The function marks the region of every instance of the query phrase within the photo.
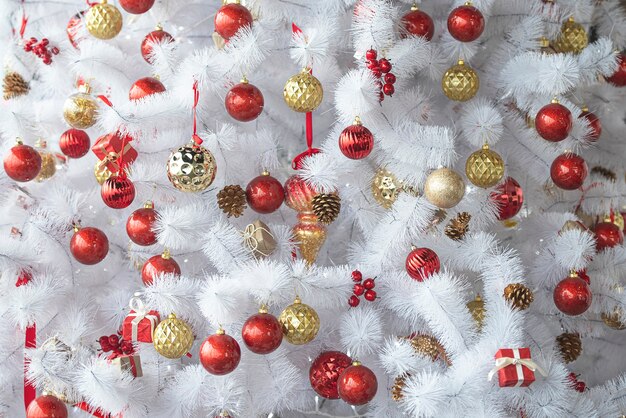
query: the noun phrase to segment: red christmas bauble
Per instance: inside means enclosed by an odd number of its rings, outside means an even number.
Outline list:
[[[478,39],[484,30],[485,24],[484,18],[481,12],[476,8],[470,5],[463,5],[454,9],[450,14],[447,21],[448,30],[454,39],[463,42],[470,42]]]
[[[553,297],[556,307],[565,314],[573,316],[582,314],[589,308],[592,302],[592,293],[588,284],[582,279],[576,275],[572,275],[564,279],[555,287]]]
[[[142,14],[148,11],[154,4],[156,0],[119,0],[120,6],[127,12],[133,14]]]
[[[101,197],[106,205],[114,209],[122,209],[127,207],[134,201],[135,195],[135,187],[131,180],[125,177],[113,175],[104,182],[101,187]]]
[[[178,264],[174,259],[170,257],[169,252],[165,251],[162,255],[156,255],[148,259],[143,265],[141,274],[144,285],[151,285],[156,277],[163,274],[172,274],[178,277],[181,273],[181,270]]]
[[[550,173],[552,179],[556,186],[565,190],[575,190],[582,186],[587,176],[588,172],[587,164],[583,158],[576,154],[563,154],[557,157],[553,162],[551,166]]]
[[[90,139],[87,133],[82,130],[72,128],[66,131],[61,135],[59,143],[60,148],[63,154],[71,158],[80,158],[87,154],[90,148]]]
[[[80,27],[82,24],[82,19],[86,11],[81,11],[73,16],[69,21],[66,28],[66,32],[69,40],[71,44],[74,48],[78,49],[78,43],[79,39],[77,37],[79,33]]]
[[[363,126],[358,119],[357,119],[353,125],[349,126],[343,130],[339,137],[339,147],[342,153],[348,158],[358,160],[366,157],[371,153],[374,143],[374,137],[370,130]]]
[[[337,386],[339,397],[350,405],[362,405],[367,403],[373,399],[376,394],[378,386],[376,375],[368,368],[362,365],[358,362],[354,362],[351,366],[347,367],[339,376]]]
[[[129,217],[126,224],[126,230],[129,237],[136,245],[147,246],[153,245],[157,242],[157,238],[156,234],[153,230],[158,214],[151,202],[149,202],[142,208],[135,210]]]
[[[406,38],[408,33],[409,34],[423,37],[430,42],[434,34],[434,23],[431,17],[426,13],[417,9],[409,12],[402,17],[402,24],[405,32],[401,33],[401,38]]]
[[[227,40],[236,34],[243,26],[252,26],[253,18],[249,10],[241,4],[234,3],[230,3],[222,6],[217,12],[214,19],[215,31],[223,38]]]
[[[624,236],[623,233],[618,226],[611,222],[601,222],[596,225],[594,230],[596,242],[596,247],[597,251],[601,251],[607,248],[611,248],[622,244],[624,240]]]
[[[12,179],[19,182],[26,182],[32,180],[37,177],[41,169],[42,163],[42,159],[39,153],[32,147],[27,145],[19,144],[11,148],[4,158],[4,168],[7,175]]]
[[[254,211],[265,214],[274,212],[281,206],[285,198],[285,192],[281,183],[267,172],[265,172],[261,175],[256,177],[248,183],[246,190],[246,198],[247,202]]]
[[[327,351],[320,354],[312,363],[309,372],[309,379],[312,387],[317,394],[327,399],[339,399],[337,387],[337,383],[339,376],[345,369],[351,365],[352,361],[350,357],[343,353],[338,351]]]
[[[623,54],[618,54],[618,67],[614,73],[609,77],[605,79],[617,87],[622,87],[626,86],[626,56]]]
[[[68,418],[68,411],[64,402],[53,396],[49,395],[45,395],[35,398],[28,406],[26,412],[26,418]]]
[[[496,202],[498,209],[498,219],[502,221],[513,217],[518,214],[522,207],[524,199],[523,194],[523,190],[517,181],[511,177],[507,177],[505,181],[496,188],[491,194],[491,199]]]
[[[538,133],[542,138],[552,142],[558,142],[567,138],[572,128],[573,124],[572,115],[569,109],[559,103],[550,103],[540,109],[535,118],[535,126]]]
[[[599,138],[601,134],[602,130],[601,123],[599,119],[594,113],[587,111],[583,111],[580,116],[580,118],[585,118],[588,122],[590,129],[591,127],[591,132],[589,136],[589,140],[596,142]]]
[[[225,106],[229,115],[235,119],[242,122],[248,122],[256,119],[262,112],[264,105],[264,98],[262,92],[255,86],[245,81],[232,87],[225,97]]]
[[[242,338],[247,348],[254,353],[259,354],[268,354],[274,351],[281,345],[283,334],[281,325],[276,317],[268,313],[261,308],[258,313],[247,319],[242,328]]]
[[[406,259],[405,267],[410,277],[421,282],[433,274],[440,272],[440,262],[436,253],[432,250],[428,248],[416,248],[410,252]]]
[[[21,270],[19,274],[18,275],[15,285],[16,287],[20,287],[27,284],[31,282],[33,278],[31,272],[28,270]]]
[[[284,185],[285,195],[285,204],[297,212],[312,212],[312,199],[318,194],[314,187],[300,176],[296,174],[288,178]]]
[[[145,77],[136,81],[131,87],[129,94],[129,99],[132,101],[141,99],[145,97],[164,92],[166,89],[164,85],[156,78],[152,77]]]
[[[99,263],[107,256],[109,248],[109,242],[107,236],[99,229],[92,227],[85,227],[87,228],[82,228],[75,232],[70,243],[70,250],[75,259],[81,264],[92,265]]]
[[[222,329],[215,334],[210,336],[201,344],[199,355],[201,363],[208,372],[215,375],[225,375],[235,370],[240,361],[241,355],[240,347],[237,341],[232,337],[224,333]]]
[[[147,63],[152,63],[150,56],[152,53],[154,44],[164,44],[174,42],[174,38],[167,32],[161,29],[158,29],[153,31],[146,35],[141,44],[141,52],[142,56]]]

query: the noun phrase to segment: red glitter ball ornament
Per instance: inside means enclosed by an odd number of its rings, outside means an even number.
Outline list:
[[[135,195],[135,187],[131,180],[126,177],[113,175],[104,182],[101,187],[101,197],[106,205],[114,209],[122,209],[128,207],[134,201]]]
[[[453,38],[462,42],[470,42],[478,39],[484,30],[485,24],[484,18],[481,12],[473,6],[469,5],[463,5],[454,9],[450,14],[447,21],[448,29]]]
[[[345,369],[351,365],[352,361],[350,357],[343,353],[338,351],[327,351],[320,354],[312,363],[309,372],[309,379],[312,387],[317,394],[326,399],[339,399],[337,387],[337,383],[339,376]]]
[[[155,2],[155,0],[119,0],[120,6],[127,12],[133,14],[142,14],[146,12],[151,9]]]
[[[618,67],[614,73],[609,77],[605,79],[617,87],[622,87],[626,86],[626,56],[623,54],[618,54]]]
[[[251,180],[246,189],[246,198],[247,202],[254,211],[265,214],[274,212],[281,206],[285,198],[285,192],[282,185],[278,180],[271,176],[269,172],[265,171],[260,175]]]
[[[538,133],[541,137],[551,142],[559,142],[567,138],[573,126],[572,114],[568,108],[553,100],[553,102],[541,108],[537,114],[535,120],[535,126]]]
[[[72,128],[66,131],[61,135],[59,143],[60,148],[63,154],[71,158],[80,158],[87,154],[90,148],[90,139],[87,133],[82,130]]]
[[[264,99],[263,95],[259,89],[244,79],[242,82],[233,86],[227,94],[225,100],[225,107],[229,115],[235,119],[242,122],[248,122],[256,119],[262,112],[264,105]]]
[[[367,157],[371,153],[374,143],[374,137],[370,130],[363,126],[359,118],[357,117],[352,125],[343,130],[339,137],[339,147],[342,153],[348,158],[356,160]]]
[[[157,237],[153,229],[158,216],[156,211],[152,202],[147,202],[144,207],[136,210],[129,216],[126,225],[126,230],[129,237],[136,245],[147,246],[154,245],[157,241]]]
[[[556,307],[562,312],[571,316],[579,315],[585,312],[590,306],[592,302],[592,294],[589,285],[574,272],[568,277],[564,279],[555,287],[553,297]]]
[[[601,135],[602,129],[601,123],[599,119],[594,113],[590,112],[586,109],[584,109],[579,118],[585,118],[588,122],[591,132],[589,136],[589,140],[593,142],[597,141]]]
[[[172,35],[158,27],[153,31],[146,35],[141,44],[141,52],[142,56],[147,63],[152,63],[151,55],[155,44],[165,44],[170,43],[175,41]]]
[[[377,392],[378,385],[376,376],[370,369],[360,363],[355,361],[340,374],[337,383],[337,389],[340,398],[351,405],[362,405],[367,403],[373,399]]]
[[[80,228],[82,229],[75,228],[75,232],[70,242],[70,250],[75,259],[81,264],[92,265],[99,263],[107,256],[109,248],[109,242],[107,236],[99,229],[92,227]]]
[[[165,87],[157,78],[151,77],[145,77],[136,81],[131,87],[129,94],[129,99],[132,101],[138,100],[151,95],[161,93],[167,90]]]
[[[252,26],[253,20],[252,16],[249,10],[241,4],[234,3],[230,3],[222,6],[217,12],[214,19],[215,31],[223,38],[227,40],[233,36],[243,27],[248,26]]]
[[[596,242],[596,247],[597,251],[601,251],[607,248],[611,248],[622,244],[624,239],[623,233],[618,226],[611,222],[601,222],[596,225],[594,230]]]
[[[144,285],[151,285],[156,277],[163,274],[171,274],[178,276],[182,273],[179,264],[170,256],[169,250],[165,250],[162,255],[156,255],[148,259],[143,265],[141,274]]]
[[[41,169],[42,163],[42,159],[39,153],[32,147],[18,142],[18,144],[13,146],[5,156],[3,161],[6,174],[12,179],[18,182],[26,182],[32,180],[37,177]]]
[[[426,13],[420,10],[416,7],[412,7],[410,12],[404,15],[401,20],[404,31],[403,30],[400,37],[405,38],[409,35],[413,35],[423,37],[430,42],[434,34],[434,23],[431,17]]]
[[[498,219],[502,221],[513,217],[518,214],[522,207],[524,199],[523,194],[523,190],[517,181],[511,177],[507,177],[505,181],[496,188],[491,194],[491,199],[498,205]]]
[[[583,158],[576,154],[570,153],[572,154],[563,154],[557,157],[553,162],[551,166],[550,173],[552,179],[556,186],[565,190],[575,190],[582,186],[587,176],[588,172],[587,164]]]
[[[78,41],[80,40],[78,37],[80,31],[80,27],[83,23],[82,24],[82,19],[86,11],[81,11],[73,16],[69,21],[66,28],[66,32],[69,40],[71,44],[74,48],[78,49]]]
[[[414,248],[407,257],[405,265],[407,272],[411,278],[421,282],[433,274],[440,272],[440,262],[436,253],[432,250],[428,248]]]
[[[68,418],[68,411],[64,402],[53,396],[49,395],[42,395],[33,400],[28,406],[26,412],[26,418]]]
[[[235,370],[240,362],[241,354],[240,347],[237,341],[232,337],[228,335],[220,328],[217,333],[208,337],[201,345],[199,355],[200,361],[206,370],[213,375],[225,375]]]
[[[247,319],[242,328],[242,338],[247,348],[254,353],[259,354],[268,354],[276,350],[281,344],[283,337],[282,327],[278,320],[275,316],[268,313],[266,309],[262,306],[257,314],[253,315]]]

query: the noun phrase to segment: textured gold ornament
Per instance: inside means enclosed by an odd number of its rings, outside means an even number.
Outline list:
[[[582,342],[579,334],[575,333],[562,333],[561,335],[557,336],[556,340],[562,357],[565,363],[569,363],[574,361],[581,355],[582,351]]]
[[[479,89],[479,78],[476,72],[470,67],[465,64],[463,60],[459,60],[457,64],[449,68],[444,75],[442,79],[442,88],[445,94],[449,99],[463,102],[469,100],[475,96]]]
[[[242,187],[238,185],[227,185],[217,193],[217,201],[219,208],[230,217],[233,216],[237,218],[243,215],[244,210],[246,207],[246,194]]]
[[[284,87],[284,99],[287,104],[293,111],[305,113],[314,111],[321,103],[323,99],[323,89],[319,80],[315,77],[305,68],[299,73],[289,78]]]
[[[465,168],[467,178],[475,185],[479,187],[486,188],[496,185],[502,178],[504,174],[504,162],[498,153],[492,151],[486,143],[482,149],[471,154],[467,160]]]
[[[111,177],[112,173],[105,165],[101,164],[101,162],[97,162],[94,168],[94,175],[98,183],[101,185],[110,177]]]
[[[622,312],[618,307],[611,313],[601,313],[601,317],[604,323],[609,327],[616,330],[622,330],[626,329],[626,323],[623,322],[623,317]]]
[[[177,359],[189,352],[193,344],[194,338],[191,327],[184,321],[179,319],[172,313],[164,320],[159,323],[155,329],[153,335],[153,344],[157,352],[164,357],[171,359]]]
[[[341,198],[335,193],[320,193],[315,196],[312,201],[312,208],[314,213],[320,222],[324,224],[329,224],[335,221],[339,215],[341,207]]]
[[[105,40],[112,39],[120,33],[123,23],[123,18],[121,12],[113,5],[108,4],[106,0],[102,0],[101,3],[93,5],[86,13],[85,24],[87,29],[91,35],[99,39]]]
[[[612,218],[610,214],[605,215],[602,219],[603,222],[613,223],[615,225],[622,231],[624,230],[624,218],[622,214],[618,211],[617,210],[613,212],[613,216]]]
[[[549,39],[544,36],[542,36],[539,41],[540,41],[540,50],[542,54],[548,55],[553,54],[557,52],[554,48],[550,43]],[[534,119],[533,121],[533,126],[534,124]]]
[[[79,92],[69,97],[64,103],[63,112],[64,118],[69,125],[77,129],[87,129],[95,124],[98,114],[98,104],[94,97],[89,94],[90,90],[89,86],[86,84],[80,87]]]
[[[29,91],[29,84],[25,80],[19,73],[15,72],[7,72],[3,79],[3,96],[4,100],[9,100],[13,98],[18,97],[22,95],[26,95]]]
[[[46,180],[52,177],[56,172],[56,157],[52,153],[45,151],[38,151],[41,157],[42,161],[41,169],[39,173],[35,179],[38,183]]]
[[[570,53],[579,54],[588,44],[588,34],[582,25],[575,21],[573,17],[570,17],[567,21],[563,23],[560,34],[554,43],[553,46],[556,51],[560,53]]]
[[[438,340],[438,339],[433,336],[425,334],[417,334],[409,338],[412,347],[417,354],[430,358],[433,361],[440,360],[449,365],[450,363],[444,348]]]
[[[295,240],[299,248],[302,258],[306,261],[308,265],[312,265],[315,261],[320,250],[326,239],[327,234],[326,229],[317,219],[314,213],[310,212],[298,212],[298,222],[292,229]]]
[[[563,233],[572,230],[576,230],[581,231],[583,232],[587,230],[587,229],[584,225],[577,221],[569,220],[564,223],[564,224],[562,228],[560,229],[560,233]]]
[[[592,175],[593,174],[598,174],[605,178],[606,179],[612,182],[616,182],[617,180],[617,176],[615,172],[611,170],[604,167],[598,166],[594,166],[591,170]]]
[[[192,142],[175,150],[170,154],[167,165],[167,172],[168,178],[173,185],[178,189],[185,192],[196,192],[203,191],[211,185],[215,177],[217,169],[216,162],[211,152],[203,147]]]
[[[311,342],[316,336],[320,328],[320,320],[316,311],[308,305],[301,303],[300,297],[296,297],[294,303],[286,307],[279,316],[277,320],[281,323],[284,338],[290,343],[296,345],[302,345]]]
[[[374,199],[383,207],[387,209],[391,208],[393,204],[397,199],[402,187],[402,183],[389,171],[381,167],[377,172],[372,182],[371,188]]]
[[[507,301],[515,308],[520,310],[524,310],[528,308],[533,301],[534,297],[533,292],[528,288],[522,284],[518,283],[512,283],[507,286],[504,290],[504,296]]]
[[[403,394],[403,390],[406,385],[406,377],[408,376],[402,375],[401,376],[397,376],[394,381],[394,383],[391,390],[391,396],[393,400],[397,402],[403,399],[404,395]]]
[[[426,180],[424,188],[424,193],[429,202],[438,207],[444,209],[448,209],[457,205],[463,197],[465,192],[465,185],[460,175],[451,169],[445,168],[441,168],[430,173]]]
[[[486,315],[486,311],[483,300],[478,293],[474,300],[467,303],[467,307],[473,318],[476,323],[479,333],[482,329]]]
[[[466,212],[460,212],[455,218],[451,219],[445,229],[445,235],[454,240],[459,240],[463,239],[466,234],[469,230],[469,223],[471,219],[471,215]]]

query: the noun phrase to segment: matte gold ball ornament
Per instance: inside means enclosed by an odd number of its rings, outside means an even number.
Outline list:
[[[465,64],[463,60],[458,60],[458,63],[447,70],[442,79],[442,88],[445,95],[451,100],[463,102],[469,100],[475,96],[479,89],[479,78],[477,74],[472,68]]]
[[[563,23],[560,34],[554,43],[553,46],[556,51],[560,53],[570,53],[579,54],[583,49],[587,47],[589,41],[587,32],[581,24],[575,21],[573,17],[570,17],[567,21]]]
[[[504,162],[500,155],[494,151],[490,149],[488,145],[484,144],[482,149],[471,154],[467,160],[465,168],[467,178],[475,185],[482,188],[487,188],[495,186],[503,177],[504,173]]]
[[[217,165],[214,157],[210,151],[192,141],[187,145],[182,146],[172,151],[167,162],[167,174],[170,181],[177,189],[186,192],[199,192],[204,190],[211,185],[216,175]]]
[[[323,90],[322,85],[318,79],[311,74],[306,67],[299,73],[289,78],[285,84],[283,93],[286,104],[294,111],[304,113],[312,112],[320,105],[323,99]]]
[[[153,335],[153,344],[157,352],[164,357],[171,359],[177,359],[187,354],[193,345],[194,337],[191,327],[184,321],[178,318],[172,313],[164,320],[159,323],[155,329]]]
[[[300,298],[296,297],[293,304],[286,307],[279,316],[278,320],[282,326],[283,336],[289,343],[296,345],[302,345],[311,342],[316,336],[320,328],[320,320],[316,311],[308,305],[302,303]]]
[[[395,176],[395,175],[386,169],[382,168],[377,171],[377,172],[373,179],[371,187],[372,194],[377,203],[386,209],[390,209],[395,201],[396,201],[402,188],[402,184]]]
[[[120,33],[123,23],[123,18],[121,13],[118,8],[113,5],[107,3],[107,0],[101,0],[101,2],[90,7],[85,16],[85,24],[88,31],[93,37],[103,40],[112,39]]]
[[[428,201],[439,208],[448,209],[457,205],[462,199],[465,193],[465,184],[461,176],[456,172],[448,168],[440,168],[430,173],[426,180],[424,188],[424,193]]]
[[[85,129],[89,128],[95,124],[97,119],[99,106],[95,98],[90,93],[90,86],[86,83],[85,83],[79,87],[79,92],[71,96],[65,101],[63,109],[63,115],[66,122],[72,127],[78,129]]]

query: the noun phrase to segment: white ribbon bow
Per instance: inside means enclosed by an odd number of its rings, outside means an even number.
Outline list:
[[[258,251],[262,255],[266,257],[270,255],[258,249],[259,245],[258,240],[254,236],[255,233],[260,230],[264,231],[271,235],[271,232],[265,228],[260,226],[256,229],[254,224],[249,224],[242,233],[245,244],[250,248],[252,252]]]
[[[533,372],[537,371],[544,377],[548,375],[542,368],[531,359],[520,358],[520,354],[518,349],[513,349],[514,357],[503,357],[495,359],[495,367],[488,373],[488,380],[491,381],[495,374],[500,370],[510,365],[515,365],[518,378],[518,382],[516,387],[521,385],[524,380],[523,371],[522,367],[526,367]]]
[[[151,322],[151,326],[153,329],[156,325],[156,316],[152,315],[148,315],[148,312],[143,301],[140,297],[142,293],[136,292],[129,302],[129,308],[135,312],[131,312],[130,316],[135,316],[131,322],[131,337],[132,341],[138,341],[138,326],[141,321],[146,318]]]

